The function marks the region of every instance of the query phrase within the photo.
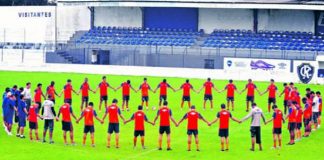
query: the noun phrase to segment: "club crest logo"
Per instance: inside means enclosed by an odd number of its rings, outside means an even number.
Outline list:
[[[299,79],[301,82],[306,84],[310,82],[312,80],[314,73],[314,67],[308,63],[302,63],[301,65],[297,66],[297,72]]]
[[[227,61],[227,66],[230,67],[232,66],[232,61],[230,60]]]

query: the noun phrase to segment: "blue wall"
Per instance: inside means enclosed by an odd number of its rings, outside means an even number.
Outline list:
[[[196,32],[198,29],[198,9],[196,8],[157,8],[153,7],[155,8],[144,8],[144,27],[147,28],[179,28],[194,29]]]

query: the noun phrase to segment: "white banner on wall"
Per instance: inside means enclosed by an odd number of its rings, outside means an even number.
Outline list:
[[[283,72],[290,73],[291,64],[289,60],[266,59],[246,58],[224,58],[224,69],[226,70],[239,71],[249,71],[268,72]]]

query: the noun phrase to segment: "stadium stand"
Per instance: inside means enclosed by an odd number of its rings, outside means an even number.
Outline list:
[[[255,33],[250,30],[214,30],[206,40],[202,46],[204,47],[225,48],[252,48],[256,49],[279,50],[288,50],[311,51],[324,51],[324,33],[321,33],[317,36],[310,32],[303,32],[273,31],[261,30]]]
[[[155,28],[144,28],[146,29],[135,27],[102,27],[98,26],[91,29],[86,33],[82,37],[75,42],[79,44],[81,43],[92,44],[105,44],[128,45],[149,45],[172,46],[192,46],[195,42],[199,36],[204,35],[203,30],[196,32],[192,30],[184,29],[177,29]]]
[[[200,46],[202,47],[221,48],[249,48],[256,49],[279,50],[317,51],[324,51],[324,33],[320,33],[319,35],[315,35],[312,32],[266,31],[261,30],[255,33],[250,30],[219,30],[215,29],[204,41]],[[78,44],[99,44],[106,45],[110,44],[119,45],[147,45],[170,46],[193,46],[199,40],[206,36],[203,30],[196,32],[192,30],[184,29],[151,28],[123,27],[114,27],[98,26],[91,29],[75,42]]]

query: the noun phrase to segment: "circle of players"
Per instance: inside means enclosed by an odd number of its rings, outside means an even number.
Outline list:
[[[308,88],[306,90],[306,96],[301,99],[298,91],[293,83],[288,84],[284,82],[284,90],[280,93],[279,97],[284,96],[284,112],[278,109],[276,102],[276,95],[279,94],[273,79],[270,80],[270,84],[264,92],[260,92],[250,78],[245,88],[240,92],[231,79],[223,90],[218,90],[214,85],[209,77],[199,90],[195,90],[188,80],[177,90],[170,86],[165,78],[153,91],[149,85],[146,78],[137,91],[132,86],[130,80],[123,82],[119,87],[114,88],[107,83],[104,75],[96,90],[92,90],[86,77],[78,92],[73,89],[71,79],[67,80],[66,84],[60,94],[56,93],[54,81],[47,87],[45,96],[42,90],[42,84],[39,83],[34,91],[34,97],[31,96],[31,83],[27,83],[25,88],[18,88],[16,85],[11,88],[6,88],[3,98],[3,105],[2,103],[4,127],[6,132],[11,135],[13,120],[18,124],[17,133],[17,137],[24,138],[24,128],[28,119],[29,123],[29,132],[30,140],[35,140],[31,132],[34,131],[36,140],[39,141],[38,130],[38,119],[44,120],[43,142],[45,142],[47,131],[49,131],[50,144],[55,142],[52,139],[54,124],[54,120],[59,121],[59,118],[62,114],[62,124],[63,136],[65,145],[68,145],[67,138],[67,132],[70,132],[71,145],[75,145],[71,116],[75,119],[77,124],[82,119],[84,119],[84,128],[83,145],[85,145],[87,135],[90,131],[92,147],[95,147],[94,138],[94,118],[103,124],[106,117],[109,116],[109,122],[107,143],[107,147],[110,148],[111,135],[115,132],[116,148],[119,148],[119,116],[125,124],[133,120],[135,121],[134,138],[134,147],[136,147],[137,137],[141,136],[141,144],[144,150],[144,121],[154,125],[160,117],[160,123],[158,143],[158,149],[162,151],[162,137],[165,132],[167,135],[167,150],[171,150],[170,141],[170,119],[177,127],[187,118],[188,151],[191,151],[191,144],[192,134],[195,138],[196,150],[199,151],[198,129],[198,119],[202,120],[210,126],[219,120],[219,135],[221,139],[221,151],[229,151],[229,120],[231,119],[240,123],[252,117],[250,129],[252,140],[251,152],[255,150],[255,144],[259,144],[259,150],[262,150],[261,139],[261,120],[266,124],[273,121],[273,136],[274,140],[273,149],[279,149],[281,145],[282,124],[288,119],[288,129],[290,133],[290,140],[288,145],[293,145],[297,136],[296,142],[301,139],[301,135],[302,121],[304,124],[305,131],[303,136],[308,137],[312,131],[311,127],[314,126],[314,130],[320,127],[320,121],[322,106],[322,101],[320,91],[315,92]],[[209,123],[197,110],[195,106],[190,104],[190,91],[192,90],[198,93],[204,89],[205,91],[203,107],[206,110],[206,101],[210,100],[210,107],[213,108],[213,101],[212,90],[219,92],[227,91],[227,105],[221,103],[221,110],[217,113],[217,117]],[[183,89],[183,96],[181,104],[181,110],[185,102],[187,102],[190,109],[178,123],[173,117],[171,109],[168,108],[167,95],[168,87],[175,92]],[[234,112],[234,91],[240,94],[247,90],[246,105],[246,110],[249,114],[241,120],[234,118],[230,112],[230,107]],[[144,101],[147,111],[149,104],[149,90],[155,93],[159,89],[160,91],[160,97],[158,113],[153,121],[149,121],[143,111]],[[142,103],[130,119],[126,120],[120,110],[124,111],[124,106],[129,111],[128,103],[130,99],[130,90],[142,92]],[[272,104],[273,116],[267,122],[262,111],[254,101],[254,93],[255,89],[261,95],[268,93],[268,113]],[[93,102],[89,102],[89,91],[95,93],[100,89],[100,94],[99,111],[103,102],[106,107],[105,113],[102,119],[97,116],[96,112],[93,108]],[[111,106],[107,104],[108,96],[108,87],[115,91],[122,88],[122,110],[117,106],[118,100],[113,98]],[[77,118],[72,110],[72,92],[82,97],[81,111],[82,111],[81,117]],[[61,97],[63,93],[64,97],[64,103],[60,108],[57,115],[54,108],[55,100],[55,96]],[[249,112],[249,105],[251,101],[251,111]],[[42,104],[42,96],[45,100]]]

